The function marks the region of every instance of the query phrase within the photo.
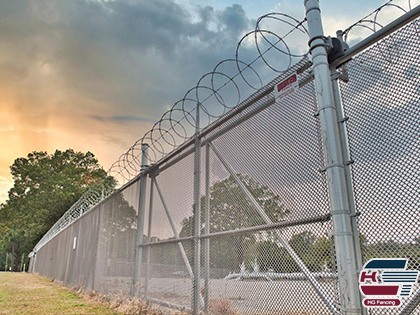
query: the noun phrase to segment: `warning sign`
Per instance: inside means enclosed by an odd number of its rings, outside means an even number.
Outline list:
[[[275,85],[274,89],[275,95],[276,100],[277,100],[281,99],[294,92],[299,89],[299,85],[297,73],[295,73],[290,76],[281,82]]]

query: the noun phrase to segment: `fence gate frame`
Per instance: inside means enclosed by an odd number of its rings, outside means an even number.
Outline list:
[[[201,104],[197,103],[195,119],[196,123],[196,130],[194,138],[186,142],[176,157],[169,153],[158,165],[147,165],[147,144],[142,145],[142,173],[140,177],[139,206],[139,213],[133,293],[152,302],[175,308],[180,307],[148,296],[148,284],[151,242],[150,220],[153,210],[153,192],[155,188],[162,204],[192,283],[193,291],[191,312],[198,315],[201,311],[209,312],[209,236],[235,234],[236,231],[217,232],[210,234],[209,225],[209,193],[210,151],[212,151],[237,184],[252,207],[256,210],[267,226],[276,226],[275,235],[277,240],[286,250],[297,264],[320,298],[333,314],[354,315],[365,315],[368,311],[361,305],[362,297],[359,291],[358,280],[362,265],[362,257],[358,230],[353,187],[350,166],[353,162],[350,155],[345,116],[338,81],[345,80],[345,65],[353,57],[420,16],[420,5],[413,9],[345,51],[343,55],[328,63],[328,56],[331,46],[328,38],[324,36],[319,4],[319,0],[304,0],[310,38],[308,43],[312,61],[300,65],[297,71],[302,72],[312,65],[318,111],[315,116],[319,119],[325,167],[321,170],[326,174],[330,199],[330,213],[328,217],[332,220],[336,254],[338,279],[340,295],[338,308],[330,299],[305,265],[283,237],[281,231],[282,226],[291,226],[295,224],[274,224],[238,177],[233,169],[211,141],[274,103],[270,102],[244,115],[233,124],[208,136],[210,132],[254,102],[272,91],[272,87],[264,87],[259,95],[252,99],[247,100],[243,107],[231,111],[210,129],[201,130],[199,125]],[[204,234],[197,228],[191,237],[179,237],[164,196],[159,186],[157,178],[161,171],[173,165],[190,154],[194,155],[194,216],[197,227],[201,221],[200,200],[201,186],[201,150],[203,146],[205,155],[204,166]],[[146,179],[149,174],[150,184],[148,243],[143,244]],[[194,265],[190,264],[181,241],[194,240]],[[143,290],[140,290],[142,257],[144,247],[146,255],[145,282]],[[200,292],[200,252],[204,250],[203,268],[204,290]],[[417,294],[406,306],[403,312],[415,310]],[[342,32],[337,30],[337,37],[342,41]],[[317,222],[322,222],[326,219],[322,215]],[[255,231],[263,226],[249,228]],[[302,86],[311,80],[298,83]],[[168,243],[161,241],[153,244]],[[339,68],[344,69],[340,74]]]

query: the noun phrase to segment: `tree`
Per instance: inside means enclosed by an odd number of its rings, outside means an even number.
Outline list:
[[[334,251],[333,238],[324,236],[318,237],[309,231],[304,231],[297,234],[295,234],[290,238],[289,245],[300,258],[308,269],[312,272],[319,272],[325,270],[326,267],[330,269],[334,268]],[[257,249],[257,259],[261,271],[266,271],[271,270],[282,273],[301,272],[301,270],[298,265],[284,248],[279,246],[272,240],[268,240],[258,244]]]
[[[9,199],[0,208],[0,253],[10,253],[14,262],[13,269],[17,270],[23,253],[28,254],[33,247],[48,230],[70,207],[92,185],[107,181],[115,185],[115,181],[100,167],[97,160],[91,152],[83,153],[69,149],[65,151],[57,151],[50,155],[45,152],[32,152],[25,158],[17,158],[10,168],[15,183],[9,192]]]
[[[137,230],[137,215],[134,206],[125,199],[122,192],[116,193],[102,205],[100,216],[101,216],[99,228],[99,241],[97,253],[97,257],[98,261],[106,261],[107,265],[106,272],[107,276],[128,276],[132,275],[132,271],[128,262],[134,261],[135,257],[135,246]],[[98,273],[105,272],[102,268]]]
[[[210,207],[209,211],[210,221],[210,232],[215,232],[232,230],[259,225],[265,224],[265,222],[254,208],[247,200],[234,178],[231,176],[223,180],[214,183],[210,190]],[[227,238],[213,238],[210,242],[210,247],[211,263],[213,267],[237,269],[239,265],[246,261],[246,251],[256,243],[256,235],[253,233],[243,233]],[[281,221],[289,214],[289,210],[285,208],[281,201],[279,196],[272,191],[269,187],[258,182],[248,175],[238,174],[239,178],[272,221],[277,222]],[[193,235],[194,227],[194,216],[186,217],[182,222],[182,228],[180,236],[189,236]],[[203,195],[201,198],[201,221],[202,233],[204,233],[204,223],[205,199]]]
[[[391,239],[387,240],[383,240],[376,242],[369,243],[366,239],[364,246],[362,246],[363,260],[365,262],[373,258],[409,258],[407,269],[420,269],[420,253],[419,238],[417,237],[411,242],[404,242],[400,240],[398,241]]]
[[[283,247],[279,247],[276,243],[270,240],[257,243],[257,261],[261,271],[272,271],[282,273],[299,272],[300,268],[289,254]]]

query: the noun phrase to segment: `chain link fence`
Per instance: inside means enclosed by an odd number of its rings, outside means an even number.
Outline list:
[[[78,212],[69,224],[46,236],[36,248],[31,264],[31,270],[71,285],[98,291],[140,296],[151,302],[176,309],[214,314],[349,314],[342,299],[344,292],[339,279],[343,276],[338,258],[339,244],[332,219],[328,172],[323,147],[324,135],[319,116],[318,87],[314,84],[312,63],[306,56],[230,110],[228,106],[221,106],[221,114],[211,114],[212,106],[205,106],[196,99],[194,107],[183,108],[187,126],[169,119],[170,129],[163,128],[164,118],[159,123],[160,144],[153,142],[148,151],[143,147],[144,168],[141,175],[99,202],[89,210]],[[419,64],[419,18],[381,40],[356,56],[340,70],[343,80],[340,84],[344,115],[338,122],[346,127],[350,151],[350,160],[345,162],[351,172],[354,192],[356,224],[361,258],[357,273],[370,258],[409,258],[409,269],[420,270],[420,220],[419,213],[420,165]],[[399,308],[369,308],[366,314],[418,314],[419,284],[415,282],[412,295],[403,299]],[[125,157],[119,165],[138,165],[133,168],[119,168],[119,174],[137,173],[141,163],[139,149],[134,145],[129,152],[132,161]],[[275,98],[274,88],[290,79],[298,73],[298,84],[291,93]],[[223,104],[220,88],[230,86],[226,83],[203,97]],[[243,71],[250,70],[245,67],[240,72],[243,82],[248,83]],[[164,141],[173,151],[167,155]],[[227,76],[231,85],[235,76]],[[186,142],[178,144],[177,136]],[[296,20],[298,29],[304,24]],[[245,66],[236,59],[236,65]]]
[[[419,62],[420,58],[419,19],[410,24],[377,44],[348,63],[349,82],[340,84],[346,116],[350,118],[347,123],[351,155],[355,162],[352,166],[356,206],[359,213],[358,225],[362,244],[362,253],[364,263],[373,258],[409,258],[408,269],[420,270],[420,201],[419,197],[420,179],[420,110],[420,73]],[[377,310],[372,309],[370,314],[399,314],[399,309]],[[420,287],[418,283],[413,288],[414,294],[419,295]],[[414,314],[420,313],[418,305]]]

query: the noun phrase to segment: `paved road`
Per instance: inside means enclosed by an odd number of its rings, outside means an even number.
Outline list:
[[[308,281],[275,281],[271,282],[265,281],[241,281],[218,279],[212,279],[210,282],[210,297],[211,303],[217,303],[223,300],[228,300],[234,309],[241,314],[279,314],[279,310],[283,314],[320,314],[325,315],[331,313],[322,300],[311,286]],[[191,281],[186,278],[181,279],[167,278],[155,278],[150,280],[149,289],[149,296],[158,299],[187,307],[191,305],[191,296],[192,290]],[[333,280],[326,280],[321,282],[321,286],[330,300],[334,300],[335,285]]]

